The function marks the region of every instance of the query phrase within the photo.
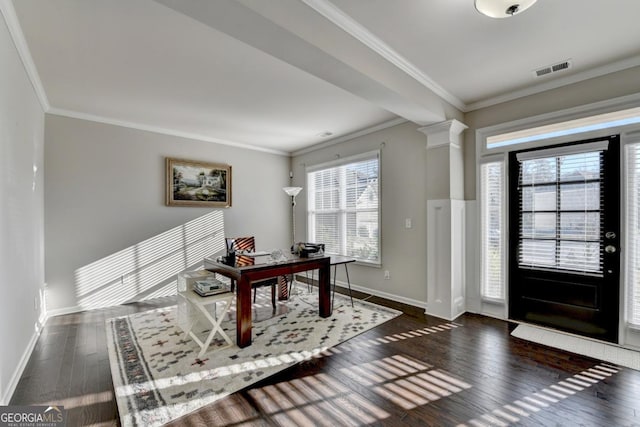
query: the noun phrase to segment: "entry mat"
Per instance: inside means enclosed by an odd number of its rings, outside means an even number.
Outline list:
[[[523,339],[570,352],[634,369],[640,371],[640,352],[631,350],[614,345],[576,336],[571,334],[553,331],[548,329],[522,324],[515,328],[511,335]]]

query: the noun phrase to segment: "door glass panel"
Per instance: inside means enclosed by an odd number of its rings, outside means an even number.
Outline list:
[[[602,273],[601,243],[602,225],[602,193],[603,178],[601,170],[603,155],[602,151],[597,151],[551,157],[520,159],[518,190],[520,213],[520,250],[519,261],[521,266]]]
[[[600,212],[586,212],[578,213],[573,212],[569,213],[560,213],[560,239],[591,240],[597,241],[600,236]]]
[[[527,161],[522,163],[522,174],[521,183],[525,184],[551,182],[556,182],[556,158],[544,158],[542,159],[538,159]]]
[[[560,246],[559,267],[564,269],[596,272],[600,270],[600,247],[599,243],[587,242],[561,241]]]
[[[560,173],[560,181],[582,181],[595,179],[599,179],[600,173],[600,152],[590,152],[588,153],[584,153],[559,157]]]
[[[548,266],[550,267],[555,266],[555,262],[556,242],[553,240],[532,240],[526,239],[521,242],[520,266]]]
[[[535,210],[540,211],[556,210],[556,185],[544,185],[546,186],[523,187],[522,192],[522,210],[527,211]]]
[[[526,213],[522,215],[522,238],[555,238],[556,234],[556,217],[555,213]]]
[[[560,184],[560,210],[593,210],[598,211],[600,208],[600,182],[592,182],[588,183]]]

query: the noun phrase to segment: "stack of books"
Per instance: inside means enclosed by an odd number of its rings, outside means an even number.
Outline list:
[[[208,279],[196,280],[193,285],[194,292],[201,296],[209,296],[227,292],[229,291],[227,287],[224,283],[219,280],[215,278],[206,278]]]

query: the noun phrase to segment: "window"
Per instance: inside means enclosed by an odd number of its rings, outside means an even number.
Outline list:
[[[627,301],[627,322],[632,325],[640,327],[640,143],[627,144],[625,153],[626,161],[626,195],[627,199],[626,212],[626,286],[628,294]]]
[[[481,290],[483,298],[498,299],[504,299],[504,246],[503,242],[504,226],[504,213],[503,161],[484,163],[481,167],[481,243]]]
[[[640,107],[628,109],[578,119],[565,121],[558,123],[490,136],[486,140],[486,148],[489,149],[502,147],[535,141],[539,141],[563,136],[572,135],[640,123]]]
[[[313,167],[307,169],[308,205],[308,240],[315,243],[324,243],[326,253],[354,257],[359,261],[380,265],[380,203],[379,180],[379,152],[376,151]]]

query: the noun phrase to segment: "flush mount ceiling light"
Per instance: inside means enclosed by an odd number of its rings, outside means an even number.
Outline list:
[[[538,0],[475,0],[475,7],[480,13],[493,18],[506,18],[522,12],[534,4]]]

